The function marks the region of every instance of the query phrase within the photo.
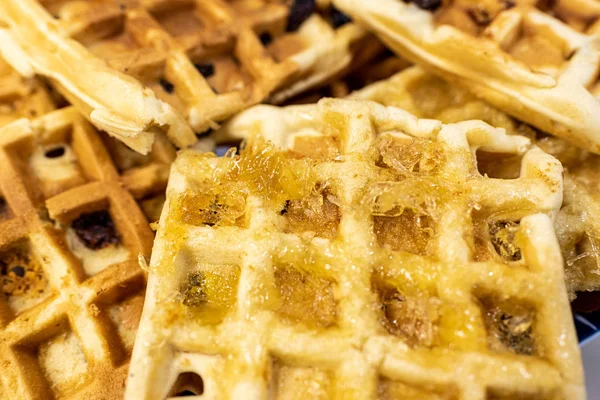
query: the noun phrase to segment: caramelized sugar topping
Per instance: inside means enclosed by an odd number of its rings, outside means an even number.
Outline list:
[[[379,245],[383,247],[388,247],[395,251],[405,251],[410,253],[423,255],[427,254],[429,243],[434,235],[434,225],[430,216],[418,213],[411,209],[406,208],[399,216],[374,216],[374,229]]]
[[[181,214],[182,222],[193,225],[222,226],[234,226],[245,227],[245,222],[244,218],[245,210],[245,196],[241,195],[237,198],[227,195],[226,193],[213,195],[209,193],[204,193],[194,194],[184,193],[180,200],[183,208]]]
[[[300,233],[309,231],[314,232],[317,236],[332,239],[337,236],[338,228],[341,218],[341,214],[339,208],[335,203],[335,197],[326,189],[321,189],[306,198],[299,200],[287,200],[283,208],[280,213],[285,217],[287,224],[284,230],[287,233]]]
[[[187,280],[182,290],[183,299],[182,300],[183,304],[189,307],[197,307],[202,305],[207,302],[206,283],[206,279],[205,274],[201,271],[196,271],[187,276]]]
[[[237,290],[240,272],[240,268],[236,265],[221,265],[217,266],[209,264],[198,265],[196,270],[189,273],[179,287],[179,301],[191,312],[193,317],[201,318],[205,323],[217,323],[221,321],[232,307],[236,304],[237,298]]]
[[[511,221],[497,221],[489,224],[489,229],[490,239],[497,253],[503,258],[508,261],[518,261],[522,259],[521,249],[514,243],[516,234],[519,227],[518,223]]]
[[[484,321],[488,336],[488,346],[491,350],[499,352],[509,352],[524,355],[536,355],[536,348],[534,338],[534,325],[535,315],[533,310],[525,305],[521,305],[516,302],[511,300],[503,301],[492,296],[487,295],[479,298],[481,304]]]
[[[443,152],[437,143],[431,140],[420,138],[398,137],[387,135],[380,138],[377,145],[381,157],[378,162],[378,166],[391,168],[397,172],[401,176],[411,173],[434,173],[442,160]]]
[[[293,266],[288,264],[276,265],[274,275],[277,288],[279,292],[281,302],[278,311],[279,314],[295,322],[302,322],[320,327],[328,327],[334,325],[336,321],[336,303],[333,292],[333,283],[327,279],[313,275],[307,272],[301,271]]]
[[[409,296],[402,294],[397,288],[383,283],[375,279],[372,284],[376,287],[382,309],[381,325],[392,334],[405,340],[408,345],[413,346],[424,346],[429,347],[434,344],[438,330],[436,323],[439,317],[438,312],[438,308],[439,302],[436,298],[432,298],[425,295],[416,293]]]
[[[256,197],[265,203],[282,205],[297,200],[308,198],[314,191],[317,181],[310,167],[315,161],[308,159],[296,159],[290,155],[277,151],[270,143],[257,139],[248,144],[242,152],[242,156],[236,156],[232,150],[221,158],[199,154],[194,156],[200,158],[213,157],[215,162],[208,169],[199,172],[190,168],[189,176],[199,178],[193,183],[195,188],[193,196],[186,192],[178,197],[180,214],[179,218],[182,222],[198,225],[203,224],[221,226],[245,226],[246,202],[249,195]]]
[[[113,221],[107,210],[97,211],[98,212],[85,213],[72,221],[72,227],[81,241],[91,250],[97,250],[105,248],[109,246],[119,244],[120,240]]]

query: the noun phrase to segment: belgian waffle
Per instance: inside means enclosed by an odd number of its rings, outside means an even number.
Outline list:
[[[582,371],[563,278],[561,255],[548,214],[556,213],[562,201],[562,169],[560,163],[519,136],[511,136],[478,120],[445,125],[437,121],[419,119],[401,110],[372,103],[326,99],[316,105],[282,108],[258,106],[236,117],[222,129],[246,130],[252,134],[240,157],[231,150],[224,158],[192,151],[182,152],[174,163],[151,261],[147,298],[134,350],[126,394],[126,399],[161,399],[182,393],[210,398],[437,398],[468,399],[503,398],[584,398]],[[479,174],[474,156],[478,150],[523,155],[521,175],[513,180],[493,179]]]
[[[33,118],[43,115],[55,108],[54,102],[51,96],[42,83],[35,79],[22,78],[19,74],[0,58],[0,126],[4,125],[14,120],[22,117]]]
[[[75,106],[83,110],[98,127],[120,138],[137,151],[148,152],[150,142],[140,133],[151,124],[162,126],[176,123],[178,127],[169,130],[171,139],[180,147],[191,144],[194,138],[177,116],[183,115],[196,133],[204,132],[245,107],[271,97],[271,101],[281,101],[309,87],[321,84],[341,73],[352,62],[360,41],[367,38],[366,32],[346,20],[339,12],[328,17],[332,25],[315,12],[315,5],[310,2],[295,4],[288,2],[258,0],[175,0],[130,1],[104,0],[87,1],[69,0],[60,1],[10,0],[0,5],[10,26],[4,35],[7,42],[3,51],[13,64],[27,64],[20,69],[52,77]],[[356,58],[368,58],[368,53],[380,51],[376,48],[362,49]],[[62,59],[72,60],[78,71],[60,63]],[[95,82],[98,75],[103,76],[101,91]],[[138,97],[122,96],[115,94],[132,91]],[[132,143],[133,137],[139,137],[143,144]],[[91,103],[91,97],[102,105]]]
[[[600,151],[600,104],[596,98],[598,90],[598,68],[600,64],[600,40],[597,21],[600,14],[600,4],[593,0],[568,0],[548,1],[526,0],[493,0],[485,1],[463,0],[452,1],[396,0],[334,0],[336,5],[360,22],[370,27],[392,49],[400,55],[427,68],[449,80],[462,85],[500,109],[546,132],[554,134],[597,153]]]
[[[573,146],[558,138],[542,135],[531,127],[516,120],[490,105],[477,99],[466,90],[427,73],[419,67],[412,67],[387,80],[376,83],[352,93],[349,98],[357,100],[369,100],[378,102],[384,105],[402,108],[421,118],[434,118],[446,123],[451,123],[471,119],[480,119],[491,125],[504,128],[509,134],[524,135],[535,141],[539,147],[558,158],[566,169],[564,197],[564,203],[554,223],[564,257],[567,286],[572,299],[577,292],[600,290],[600,262],[598,248],[600,244],[600,227],[597,222],[600,218],[600,202],[597,184],[600,157]],[[485,172],[491,176],[510,179],[518,176],[520,169],[520,157],[506,156],[500,157],[483,154],[478,158],[485,167]]]
[[[0,399],[48,399],[89,398],[116,399],[122,397],[130,354],[142,308],[145,285],[145,273],[138,265],[138,255],[149,256],[153,235],[142,212],[131,195],[123,188],[117,171],[96,132],[74,108],[67,108],[52,112],[36,120],[20,119],[0,129],[0,276],[2,291],[0,295],[0,362],[3,371],[0,377]]]

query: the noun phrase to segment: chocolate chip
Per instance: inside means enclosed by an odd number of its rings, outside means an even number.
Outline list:
[[[502,2],[505,9],[506,10],[510,9],[516,6],[516,4],[514,0],[503,0]]]
[[[433,11],[439,8],[442,4],[442,0],[410,0],[408,1],[413,3],[418,7],[426,10]]]
[[[215,72],[214,65],[211,63],[204,63],[200,64],[194,64],[195,67],[198,71],[201,74],[206,78],[213,76]]]
[[[25,268],[19,265],[13,267],[9,270],[12,272],[16,275],[20,277],[24,277],[25,275]]]
[[[289,32],[293,32],[297,30],[316,10],[316,5],[315,0],[295,0],[291,7],[290,12],[288,19],[288,23],[286,29]]]
[[[126,9],[126,5],[121,3],[119,6],[121,11],[125,11]]]
[[[62,157],[65,153],[65,148],[62,146],[58,146],[49,149],[45,151],[44,155],[48,158],[57,158]]]
[[[3,197],[0,197],[0,216],[8,211],[8,205],[6,201]]]
[[[338,28],[352,21],[352,19],[348,16],[337,9],[337,8],[333,7],[331,13],[331,22],[334,28]]]
[[[98,250],[114,244],[118,244],[120,240],[118,236],[112,219],[107,210],[83,214],[72,222],[72,227],[80,240],[89,248],[93,250]]]
[[[170,82],[164,78],[161,78],[159,82],[162,88],[168,93],[173,93],[174,89],[174,85]]]
[[[177,397],[182,397],[197,396],[196,393],[193,392],[188,390],[186,390],[176,394]]]
[[[291,202],[290,200],[286,200],[284,207],[280,212],[280,215],[285,215],[288,211],[289,207],[291,206]]]
[[[475,23],[480,26],[487,26],[491,21],[491,17],[488,11],[484,8],[480,6],[475,6],[477,7],[472,7],[467,10],[468,14]]]
[[[264,46],[268,46],[273,40],[273,39],[272,35],[268,32],[263,32],[259,37],[259,38],[261,42]]]
[[[208,128],[208,129],[202,132],[197,132],[195,133],[198,138],[206,137],[210,135],[213,131],[213,129],[212,128]]]

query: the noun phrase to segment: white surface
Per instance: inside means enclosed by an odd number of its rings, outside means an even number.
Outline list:
[[[600,400],[600,337],[596,337],[595,340],[592,340],[584,344],[581,349],[585,371],[586,383],[588,394],[588,400]]]

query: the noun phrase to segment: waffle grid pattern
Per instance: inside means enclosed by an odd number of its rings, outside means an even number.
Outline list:
[[[589,0],[541,2],[527,1],[491,1],[475,5],[466,1],[444,3],[433,12],[399,0],[386,0],[374,2],[359,0],[335,0],[336,5],[360,22],[371,27],[390,48],[407,59],[421,63],[433,72],[462,85],[475,94],[508,113],[542,130],[556,135],[595,152],[599,152],[600,105],[596,97],[600,54],[598,43],[598,19],[600,8],[597,2]]]
[[[314,237],[321,227],[312,225],[301,232],[285,232],[281,225],[282,205],[268,204],[260,190],[246,193],[244,220],[221,226],[183,224],[182,216],[193,212],[193,203],[185,203],[186,196],[203,187],[203,182],[224,183],[217,178],[241,158],[213,158],[186,151],[175,163],[150,268],[149,287],[126,393],[128,399],[160,399],[173,394],[171,388],[183,374],[195,373],[202,378],[202,398],[265,398],[268,393],[279,399],[291,395],[330,398],[372,398],[392,389],[392,395],[446,395],[450,398],[486,399],[498,395],[536,395],[583,399],[584,392],[576,340],[564,287],[560,251],[547,213],[556,212],[562,200],[561,164],[520,137],[510,136],[479,121],[446,125],[430,120],[419,120],[401,110],[352,101],[324,100],[317,106],[301,106],[279,109],[261,105],[240,115],[222,129],[249,130],[305,156],[323,156],[316,148],[331,139],[339,145],[339,153],[316,162],[310,167],[327,190],[341,217],[334,238]],[[419,280],[421,289],[445,305],[447,322],[456,321],[440,344],[412,346],[407,339],[390,334],[381,323],[382,304],[375,289],[374,276],[383,279],[387,285],[407,288]],[[448,183],[429,193],[440,208],[430,209],[436,233],[428,254],[412,254],[378,245],[373,220],[396,207],[416,207],[420,200],[401,195],[411,186],[419,191],[416,177],[426,180],[436,176]],[[544,355],[529,356],[490,351],[480,301],[487,295],[525,304],[535,309],[535,344]],[[333,290],[312,294],[325,303],[328,296],[334,297],[333,321],[311,325],[310,302],[298,304],[303,315],[284,319],[276,293],[281,265],[290,265],[305,276],[303,284],[316,277],[333,284]],[[474,208],[490,211],[488,215],[521,221],[517,234],[523,259],[511,264],[492,251],[478,262],[473,249],[474,222],[469,216]],[[189,304],[173,293],[182,292],[197,267],[210,264],[214,270],[234,271],[228,287],[214,289],[221,300],[233,293],[232,305],[216,323],[210,316],[190,318]],[[439,169],[427,170],[430,160],[426,155],[419,162],[420,172],[404,170],[402,179],[377,163],[376,140],[383,137],[408,141],[421,139],[439,142]],[[478,148],[494,152],[523,154],[522,174],[515,180],[490,179],[477,173],[473,154]],[[311,146],[300,146],[306,137],[316,139]],[[395,200],[391,206],[381,199],[390,194]],[[211,293],[206,294],[205,303],[211,305]],[[559,344],[554,338],[563,337],[565,341]]]
[[[559,138],[542,135],[490,105],[475,98],[464,89],[448,83],[416,66],[395,75],[389,79],[368,86],[349,95],[349,99],[374,101],[384,105],[402,108],[421,118],[435,118],[447,123],[471,119],[479,119],[493,126],[505,128],[510,135],[527,134],[543,150],[560,160],[566,170],[565,179],[564,202],[554,224],[564,257],[567,286],[571,298],[575,298],[576,292],[593,291],[600,287],[597,271],[599,263],[598,256],[598,243],[600,243],[600,228],[597,223],[600,212],[595,198],[597,169],[600,161],[599,156],[577,148]],[[488,160],[482,159],[496,177],[511,178],[519,171],[518,158],[508,157],[498,159],[492,158]]]
[[[23,78],[5,62],[0,59],[0,127],[14,120],[22,117],[33,118],[43,115],[55,108],[54,102],[48,92],[39,80]]]
[[[0,296],[0,360],[2,371],[0,397],[8,399],[95,398],[116,398],[122,395],[133,339],[142,305],[146,274],[138,267],[138,254],[146,255],[150,253],[153,236],[142,213],[129,193],[122,187],[117,173],[95,130],[72,107],[53,112],[33,121],[22,119],[4,127],[0,133],[0,189],[3,207],[0,217],[0,265],[2,269],[3,292]],[[102,211],[108,211],[120,241],[119,246],[127,250],[127,256],[92,273],[86,270],[86,260],[94,257],[76,252],[69,241],[68,231],[73,221],[84,214]],[[58,171],[75,171],[73,161],[60,169],[53,168],[52,163],[58,147],[63,152],[61,157],[77,156],[77,179]],[[33,161],[28,165],[26,160],[35,160],[38,148],[43,148],[50,163],[43,164],[51,176],[39,175]],[[19,282],[19,277],[26,281],[11,292],[10,281]],[[137,296],[137,318],[131,300]]]

